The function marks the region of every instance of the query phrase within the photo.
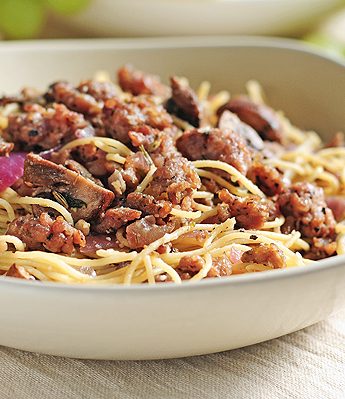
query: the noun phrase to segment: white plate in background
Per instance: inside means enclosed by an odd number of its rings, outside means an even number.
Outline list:
[[[104,37],[127,36],[133,37],[146,36],[197,35],[225,35],[229,34],[262,35],[275,35],[298,34],[305,31],[320,17],[340,2],[340,0],[92,0],[89,7],[76,16],[60,18],[60,21],[80,34],[90,37],[95,35]]]

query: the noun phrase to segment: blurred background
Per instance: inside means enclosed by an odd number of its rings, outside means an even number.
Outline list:
[[[270,35],[299,38],[334,53],[345,55],[345,0],[0,0],[0,37],[5,40],[24,39],[103,37],[134,37],[180,35]]]

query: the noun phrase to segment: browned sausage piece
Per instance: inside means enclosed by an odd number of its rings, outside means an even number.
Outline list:
[[[171,233],[174,229],[174,224],[168,224],[158,225],[154,216],[150,215],[143,218],[127,226],[126,231],[126,237],[128,241],[130,249],[137,249],[142,248],[146,245],[148,245],[164,236],[167,233]]]
[[[209,272],[208,273],[207,277],[217,277],[230,276],[232,273],[232,264],[229,258],[225,253],[224,255],[212,258],[212,266]]]
[[[45,108],[35,104],[25,105],[23,112],[8,115],[8,127],[2,132],[5,140],[15,143],[16,149],[20,149],[26,151],[47,149],[49,150],[61,144],[78,138],[94,136],[94,130],[90,124],[86,121],[82,115],[67,109],[65,105],[61,104],[56,104],[50,108]]]
[[[234,113],[244,122],[256,130],[264,140],[283,142],[283,133],[281,124],[275,112],[269,106],[262,104],[257,104],[245,96],[240,96],[232,99],[218,110],[218,114],[221,115],[226,109]]]
[[[126,160],[124,164],[123,168],[120,172],[121,176],[126,184],[127,189],[135,189],[142,180],[150,170],[150,166],[149,162],[142,152],[139,151],[126,157]]]
[[[91,96],[99,102],[103,102],[109,99],[113,98],[117,96],[119,91],[116,87],[112,82],[101,82],[94,80],[84,80],[78,85],[77,90],[80,92]]]
[[[172,96],[169,100],[167,104],[167,108],[169,112],[176,115],[180,118],[189,122],[192,126],[199,127],[201,122],[202,116],[202,107],[200,103],[196,94],[189,85],[188,81],[186,79],[177,77],[176,76],[171,78],[171,82]]]
[[[157,169],[153,176],[153,179],[149,185],[145,190],[145,193],[150,195],[159,200],[168,200],[174,204],[180,204],[183,199],[192,195],[193,191],[199,188],[201,184],[199,176],[190,161],[180,156],[175,158],[166,159],[163,165]]]
[[[136,192],[134,192],[127,195],[126,204],[131,208],[137,209],[141,211],[147,215],[152,215],[158,218],[163,218],[167,217],[170,213],[172,208],[172,204],[168,201],[162,200],[157,200],[152,196],[147,194]]]
[[[205,266],[205,261],[200,256],[196,255],[190,256],[185,256],[181,258],[178,265],[176,269],[182,280],[186,280],[191,278],[201,270]],[[210,270],[207,275],[207,277],[217,277],[228,276],[232,274],[232,264],[228,256],[224,254],[224,255],[212,258],[212,265]]]
[[[48,91],[45,95],[46,100],[50,102],[61,103],[71,110],[88,116],[95,116],[101,113],[102,108],[98,101],[95,98],[88,94],[80,92],[69,83],[61,81],[55,83],[50,86]]]
[[[49,214],[43,211],[38,218],[32,215],[21,216],[13,220],[9,225],[7,230],[7,234],[16,236],[26,244],[26,250],[47,250],[51,252],[71,254],[74,250],[76,246],[85,246],[85,238],[82,232],[76,229],[69,224],[60,216],[55,219],[51,218]]]
[[[30,87],[24,87],[20,92],[19,94],[12,96],[4,96],[0,98],[0,106],[5,106],[9,104],[17,103],[20,109],[21,108],[26,105],[29,104],[45,104],[45,101],[40,91],[34,88]]]
[[[304,257],[310,259],[314,260],[318,260],[330,257],[336,255],[337,245],[336,240],[335,242],[334,237],[330,238],[321,238],[313,237],[311,241],[311,246],[309,251],[303,254]]]
[[[118,140],[126,144],[131,142],[131,139],[128,133],[146,125],[159,130],[164,130],[164,129],[172,126],[173,122],[171,116],[167,113],[165,109],[152,98],[148,96],[140,96],[125,100],[115,99],[107,100],[104,105],[102,119],[107,134]]]
[[[250,169],[249,168],[248,176],[265,194],[269,196],[273,196],[282,192],[285,187],[282,174],[280,174],[278,170],[270,165],[266,165],[258,161],[255,161]]]
[[[324,238],[333,238],[335,233],[335,227],[336,223],[332,211],[327,206],[322,189],[310,183],[302,182],[294,184],[279,196],[278,201],[282,213],[286,218],[285,224],[281,227],[284,233],[289,233],[293,230],[300,231],[303,237],[311,238],[315,237]]]
[[[73,148],[71,151],[72,156],[88,170],[93,176],[98,177],[103,177],[108,176],[113,173],[115,169],[114,162],[106,160],[106,153],[100,149],[93,143],[83,145]],[[53,159],[55,163],[64,163],[63,155],[61,152],[57,154],[62,156]],[[67,159],[70,155],[67,152]]]
[[[241,228],[250,229],[260,229],[266,221],[268,221],[270,217],[270,208],[268,202],[254,195],[246,197],[238,197],[232,194],[227,189],[223,189],[218,193],[219,199],[223,202],[217,205],[217,209],[218,213],[215,216],[205,220],[204,223],[220,223],[225,222],[228,218],[235,217],[236,219],[236,226]]]
[[[201,256],[195,255],[191,255],[193,256],[185,256],[181,258],[178,265],[175,270],[176,270],[182,280],[187,280],[194,276],[196,274],[204,267],[205,263],[205,262]]]
[[[241,260],[244,263],[251,263],[262,264],[274,268],[274,269],[286,267],[286,262],[285,257],[282,251],[274,244],[260,244],[258,245],[254,245],[250,250],[243,253]]]
[[[110,233],[115,231],[129,222],[140,218],[141,214],[141,211],[125,207],[120,207],[118,208],[111,208],[106,211],[92,227],[93,231],[100,233]]]
[[[209,128],[211,129],[195,129],[184,132],[181,137],[177,140],[176,144],[178,149],[182,154],[182,155],[191,160],[200,160],[204,159],[219,160],[228,163],[245,175],[252,163],[251,155],[244,140],[239,134],[232,130],[227,130],[223,131],[217,128],[215,129]]]
[[[255,130],[250,126],[240,120],[237,115],[233,113],[226,109],[220,116],[218,122],[218,127],[223,131],[229,130],[235,132],[244,139],[247,145],[258,151],[264,149],[264,142]]]
[[[130,65],[126,65],[118,70],[118,78],[119,84],[122,90],[131,93],[136,96],[144,94],[149,95],[153,95],[158,96],[164,99],[168,97],[170,93],[170,91],[168,87],[161,83],[160,79],[158,76],[146,73],[142,71],[135,69]]]

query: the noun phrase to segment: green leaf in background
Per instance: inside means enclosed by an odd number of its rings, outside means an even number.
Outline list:
[[[339,42],[333,38],[330,37],[322,33],[317,32],[309,35],[304,38],[305,41],[312,44],[322,48],[327,51],[331,53],[344,56],[345,54],[345,48],[344,44]]]
[[[44,8],[41,0],[0,0],[0,27],[7,37],[13,39],[31,38],[32,37],[39,33],[44,21]]]
[[[78,12],[83,9],[87,7],[87,6],[90,2],[90,0],[46,0],[47,3],[49,7],[52,10],[60,14],[65,15],[70,15]]]

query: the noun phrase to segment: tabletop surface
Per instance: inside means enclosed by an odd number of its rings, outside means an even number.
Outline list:
[[[303,398],[324,399],[345,398],[345,310],[322,322],[298,332],[260,344],[240,349],[217,354],[179,359],[151,361],[97,361],[70,359],[30,353],[4,347],[0,347],[0,399],[62,399],[145,398],[206,398],[275,398]]]

